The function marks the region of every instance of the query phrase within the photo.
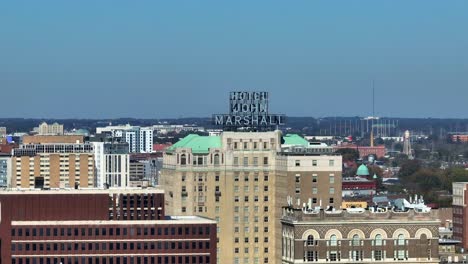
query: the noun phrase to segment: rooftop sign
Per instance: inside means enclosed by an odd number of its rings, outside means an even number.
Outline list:
[[[268,92],[230,92],[230,114],[217,114],[213,116],[213,121],[215,125],[220,126],[228,130],[236,130],[240,128],[243,128],[247,130],[269,130],[280,125],[284,125],[285,119],[285,115],[269,114],[268,110],[269,104],[269,96]]]

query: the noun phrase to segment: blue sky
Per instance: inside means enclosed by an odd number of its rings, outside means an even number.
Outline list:
[[[468,118],[468,0],[436,1],[424,0],[362,1],[231,1],[26,1],[16,0],[0,3],[0,93],[1,100],[0,117],[77,118],[105,118],[126,117],[149,118],[204,116],[228,111],[228,92],[236,90],[270,91],[270,111],[292,116],[339,116],[370,115],[372,111],[372,79],[376,88],[376,114],[383,116],[408,117],[449,117]]]

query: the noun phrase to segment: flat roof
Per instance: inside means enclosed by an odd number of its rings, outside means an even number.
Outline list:
[[[106,194],[129,193],[159,193],[164,194],[164,190],[157,188],[140,188],[137,187],[133,188],[122,188],[96,189],[92,188],[80,189],[52,189],[48,190],[36,189],[22,189],[18,188],[12,189],[6,189],[0,190],[0,195],[25,194]]]
[[[43,226],[66,225],[80,226],[95,225],[153,225],[176,224],[214,224],[218,223],[214,220],[198,216],[171,216],[166,219],[162,220],[96,220],[64,221],[12,221],[12,226]]]

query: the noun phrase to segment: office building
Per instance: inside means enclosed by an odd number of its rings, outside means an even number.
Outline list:
[[[285,264],[308,263],[434,263],[439,263],[438,227],[440,222],[428,208],[420,204],[412,204],[416,208],[395,211],[390,208],[371,208],[367,210],[363,208],[350,208],[346,210],[324,210],[320,208],[311,209],[304,207],[298,207],[291,204],[283,209],[282,222],[282,254],[281,263]]]
[[[129,186],[130,168],[129,151],[127,143],[107,142],[92,142],[95,160],[96,174],[96,186],[100,188],[117,187],[125,187]]]
[[[330,154],[319,148],[310,147],[307,141],[296,135],[287,135],[283,137],[280,131],[270,131],[268,132],[224,132],[217,136],[207,136],[189,135],[170,147],[164,154],[160,185],[167,192],[167,211],[171,214],[192,215],[194,214],[216,219],[218,223],[218,255],[223,259],[218,259],[218,263],[274,263],[282,257],[279,250],[281,243],[281,207],[287,203],[288,192],[302,202],[312,201],[317,206],[322,202],[323,206],[335,206],[341,204],[341,156]]]
[[[95,178],[93,145],[86,143],[57,143],[57,137],[52,136],[42,141],[36,139],[31,141],[36,143],[23,144],[13,150],[11,184],[11,188],[58,188],[79,187],[83,188],[90,187],[95,187]]]
[[[0,215],[2,216],[0,224],[0,262],[17,264],[22,263],[39,263],[90,264],[104,263],[109,264],[142,263],[201,263],[210,264],[216,257],[216,225],[215,221],[199,217],[189,216],[176,217],[166,216],[164,210],[164,194],[161,190],[149,189],[110,189],[106,190],[12,191],[0,193]]]

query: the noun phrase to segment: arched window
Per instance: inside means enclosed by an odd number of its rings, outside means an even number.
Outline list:
[[[181,160],[180,164],[182,165],[186,165],[187,163],[186,154],[182,154],[181,156]]]
[[[405,245],[405,239],[403,234],[402,234],[398,235],[398,237],[397,244],[400,245]]]
[[[335,235],[331,235],[330,238],[330,246],[337,246],[337,236]]]
[[[313,235],[309,235],[307,238],[307,245],[310,245],[308,246],[313,245],[314,245],[314,236]]]
[[[358,234],[355,234],[352,239],[352,245],[355,246],[359,246],[360,244],[360,239]]]
[[[220,159],[219,154],[215,154],[214,157],[214,165],[219,165],[220,163]]]
[[[378,234],[375,236],[375,245],[378,246],[382,246],[382,235]]]

